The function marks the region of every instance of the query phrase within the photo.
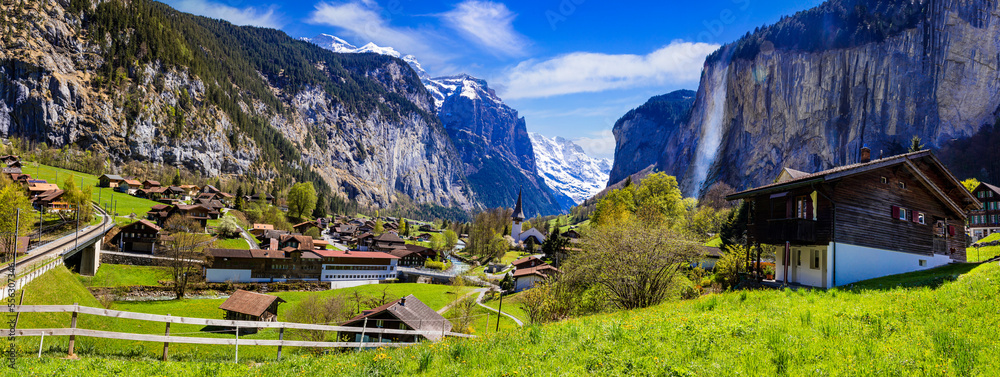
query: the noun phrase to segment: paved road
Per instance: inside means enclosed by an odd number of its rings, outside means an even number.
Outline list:
[[[476,300],[478,305],[491,311],[492,312],[499,312],[498,310],[485,305],[481,302],[484,295],[486,291],[484,289]],[[517,318],[505,312],[501,312],[499,313],[513,320],[520,327],[524,326],[523,322]]]

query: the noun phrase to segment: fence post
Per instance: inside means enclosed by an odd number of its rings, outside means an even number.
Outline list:
[[[282,344],[279,343],[277,350],[277,361],[281,361],[281,356]],[[280,326],[279,331],[279,341],[283,341],[283,335],[285,328]]]
[[[72,314],[71,323],[71,334],[69,339],[68,352],[68,356],[75,356],[74,352],[75,344],[75,331],[77,324],[77,320],[79,308],[78,303],[74,303],[74,310]]]
[[[45,335],[44,330],[41,334],[41,336],[38,354],[38,358],[40,358],[42,353],[44,338]]]
[[[168,358],[168,352],[169,342],[165,341],[164,343],[163,350],[162,360],[167,362]],[[166,322],[165,336],[169,336],[170,332],[170,322]],[[167,313],[167,317],[171,316]]]
[[[367,322],[368,318],[365,318],[364,321],[362,329],[361,336],[359,340],[359,346],[358,350],[360,351],[362,349],[362,345],[364,344],[365,337],[365,333],[367,326]]]
[[[236,331],[235,350],[235,363],[238,363],[238,350],[239,330],[239,326],[236,326]]]

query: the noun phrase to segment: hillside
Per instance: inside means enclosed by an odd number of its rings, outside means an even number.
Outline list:
[[[1000,366],[1000,358],[992,357],[998,345],[993,332],[1000,323],[996,316],[1000,269],[996,264],[966,265],[942,272],[943,278],[928,288],[880,288],[871,284],[855,290],[743,291],[707,296],[696,300],[670,303],[642,310],[587,317],[469,340],[456,340],[401,349],[388,349],[314,357],[291,357],[280,363],[249,364],[128,361],[87,358],[75,362],[54,358],[19,358],[19,366],[40,374],[83,375],[113,371],[124,374],[149,373],[177,376],[193,374],[238,375],[332,374],[350,376],[397,374],[443,375],[468,374],[473,365],[475,375],[735,375],[966,375],[989,374]],[[906,277],[909,281],[924,278],[919,274]]]
[[[366,206],[391,207],[402,193],[415,202],[466,209],[480,207],[468,185],[459,156],[435,114],[433,100],[409,65],[397,58],[372,54],[337,54],[271,29],[235,26],[227,22],[182,13],[155,1],[69,1],[3,3],[0,22],[7,27],[0,37],[0,110],[0,135],[58,147],[70,145],[106,157],[112,162],[137,161],[184,167],[207,176],[236,175],[281,186],[294,180],[315,182],[320,192],[341,194]]]
[[[994,126],[1000,102],[1000,73],[994,60],[981,58],[999,54],[1000,3],[980,0],[962,2],[922,1],[830,0],[815,8],[786,17],[726,45],[707,58],[689,118],[672,133],[660,135],[649,143],[662,146],[655,168],[678,177],[686,195],[695,195],[717,181],[741,189],[772,181],[785,166],[810,173],[859,161],[860,148],[867,145],[875,158],[903,153],[916,135],[962,179],[974,176],[987,182],[1000,179],[996,148],[991,147],[1000,134]],[[634,140],[650,135],[645,128],[616,137]],[[620,172],[628,175],[644,168],[639,163]],[[625,154],[640,150],[628,147]]]

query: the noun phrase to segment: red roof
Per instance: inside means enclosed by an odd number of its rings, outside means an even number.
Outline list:
[[[382,259],[397,259],[399,258],[388,253],[378,252],[354,251],[324,250],[314,250],[313,252],[323,257],[329,258],[333,257],[348,258],[359,258]]]

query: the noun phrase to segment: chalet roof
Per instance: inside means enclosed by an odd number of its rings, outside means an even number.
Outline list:
[[[416,250],[414,250],[408,249],[404,247],[405,248],[397,248],[390,251],[389,250],[389,254],[398,258],[404,258],[411,255],[416,254],[420,254],[420,252]]]
[[[207,252],[215,258],[253,258],[252,254],[250,250],[238,249],[208,249]]]
[[[147,189],[141,189],[139,190],[148,193],[164,193],[167,191],[167,187],[151,187]]]
[[[272,238],[279,239],[282,237],[281,236],[289,234],[289,232],[287,231],[282,230],[266,229],[268,230],[264,230],[264,231],[260,237],[269,239]]]
[[[105,174],[100,177],[101,178],[105,178],[112,181],[122,181],[125,179],[119,175]]]
[[[426,337],[432,340],[440,339],[442,332],[446,332],[452,330],[452,323],[446,319],[411,294],[402,298],[372,309],[364,311],[359,315],[344,323],[343,325],[357,324],[357,321],[383,313],[387,313],[400,320],[412,329],[423,331],[429,331]]]
[[[218,307],[223,310],[244,314],[257,317],[261,316],[275,301],[282,303],[287,302],[279,297],[251,292],[243,290],[236,290],[223,304]]]
[[[141,186],[142,184],[140,181],[132,179],[127,179],[123,181],[130,186]]]
[[[159,181],[151,180],[147,180],[143,182],[144,185],[157,186],[161,186],[160,182]]]
[[[282,259],[287,257],[285,251],[279,250],[272,250],[252,249],[250,251],[252,258]]]
[[[21,168],[19,167],[6,167],[2,169],[2,173],[7,174],[21,174],[22,172]]]
[[[367,238],[370,238],[375,237],[370,233],[364,233],[360,235],[356,238],[359,240]]]
[[[164,204],[159,204],[151,206],[151,211],[149,212],[160,211],[173,207],[172,206]]]
[[[945,178],[957,187],[964,188],[959,192],[964,193],[968,203],[972,203],[977,207],[981,207],[977,200],[957,180],[929,150],[922,150],[867,162],[847,165],[805,175],[798,178],[782,182],[778,182],[747,190],[727,196],[726,200],[736,200],[773,192],[783,191],[815,183],[833,180],[867,172],[875,169],[902,164],[911,165],[913,160],[928,158],[945,173]],[[942,190],[951,191],[946,188],[940,188],[932,182],[925,182],[933,187],[930,191],[949,206],[955,205],[951,208],[962,215],[966,210],[959,204],[954,203],[951,199],[943,194]],[[923,175],[918,171],[918,176]]]
[[[182,193],[186,190],[181,187],[177,186],[170,186],[166,189],[174,193]]]
[[[274,230],[274,226],[272,224],[268,224],[256,223],[252,225],[252,230]]]
[[[151,228],[158,231],[162,230],[160,227],[153,223],[145,219],[141,219],[129,225],[141,224]]]
[[[544,264],[534,267],[522,269],[518,269],[513,272],[513,278],[530,275],[535,275],[545,277],[552,273],[562,272],[556,268],[548,264]]]
[[[997,193],[1000,194],[1000,187],[995,186],[984,182],[981,182],[980,184]]]
[[[52,190],[46,191],[38,195],[35,199],[41,202],[50,202],[55,200],[61,197],[65,192],[65,191],[61,189]]]
[[[301,223],[293,225],[293,229],[294,228],[298,229],[299,227],[306,226],[310,225],[314,227],[318,227],[318,225],[313,221],[306,221]]]
[[[30,183],[28,190],[31,191],[39,191],[43,192],[55,190],[59,189],[58,185],[54,184],[46,183]]]
[[[521,190],[519,190],[517,199],[516,204],[513,211],[512,219],[517,220],[524,220],[525,218],[522,207],[522,199]]]
[[[510,264],[514,266],[522,264],[529,262],[533,260],[537,260],[540,262],[542,261],[538,258],[534,256],[528,256],[515,260]]]
[[[344,258],[354,258],[377,259],[398,259],[398,257],[382,252],[360,251],[350,251],[328,250],[313,250],[313,252],[323,257],[331,258],[335,257]]]
[[[402,243],[406,242],[396,234],[390,232],[386,232],[379,236],[375,237],[375,241],[381,242]]]

